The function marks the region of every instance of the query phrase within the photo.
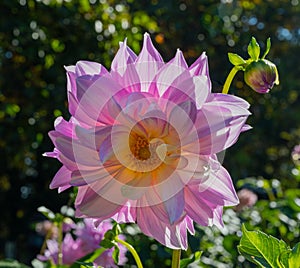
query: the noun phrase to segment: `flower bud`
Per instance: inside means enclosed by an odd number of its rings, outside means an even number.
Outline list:
[[[271,88],[275,85],[273,84],[279,84],[279,79],[277,70],[276,65],[269,61],[265,59],[259,59],[259,60],[251,62],[246,68],[244,74],[244,79],[247,85],[251,87],[254,90],[259,93],[268,93]]]

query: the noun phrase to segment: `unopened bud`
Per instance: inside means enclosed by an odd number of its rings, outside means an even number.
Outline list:
[[[275,64],[265,59],[259,59],[259,60],[251,62],[246,68],[244,74],[244,79],[247,85],[251,87],[254,90],[259,93],[267,93],[273,88],[274,84],[278,85],[279,83],[279,78],[277,69]]]

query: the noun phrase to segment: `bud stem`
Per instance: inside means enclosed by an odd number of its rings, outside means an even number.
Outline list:
[[[234,77],[239,70],[235,65],[231,70],[227,77],[223,87],[222,93],[225,94],[227,94],[229,90],[231,84]]]
[[[133,246],[123,240],[118,238],[119,237],[115,237],[115,241],[123,245],[130,251],[134,258],[136,262],[138,268],[143,268],[143,266],[138,254],[137,253]]]

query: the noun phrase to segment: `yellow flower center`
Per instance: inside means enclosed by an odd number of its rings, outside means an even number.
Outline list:
[[[139,136],[138,135],[134,144],[130,146],[131,152],[133,153],[134,157],[140,160],[146,160],[150,158],[151,157],[151,153],[149,149],[149,142],[143,137]]]

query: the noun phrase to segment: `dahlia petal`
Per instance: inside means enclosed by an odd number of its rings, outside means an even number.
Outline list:
[[[62,155],[71,161],[77,164],[78,167],[83,165],[84,169],[90,169],[95,167],[99,167],[100,163],[100,160],[97,151],[96,151],[84,146],[76,141],[68,138],[66,137],[57,137],[55,140],[55,144],[56,148],[60,151]]]
[[[195,233],[195,231],[193,221],[189,216],[186,216],[185,219],[187,226],[187,228],[190,234],[194,235]]]
[[[70,138],[74,137],[73,131],[74,127],[74,124],[73,126],[72,122],[65,121],[61,116],[56,118],[54,124],[55,130],[65,135],[65,136],[72,137]]]
[[[69,92],[73,92],[73,93],[76,97],[76,79],[75,70],[75,66],[67,66],[69,67],[65,67],[65,68],[67,72],[67,90],[68,94]]]
[[[196,103],[197,109],[200,109],[207,100],[209,93],[209,89],[207,85],[207,77],[202,75],[200,76],[190,77],[190,74],[186,71],[173,82],[172,86],[168,87],[168,89],[163,93],[162,97],[173,103],[177,104],[188,101],[193,101]]]
[[[126,127],[124,128],[120,126],[120,127],[115,126],[112,130],[112,131],[111,135],[106,137],[103,141],[100,146],[99,152],[99,156],[102,163],[104,164],[109,160],[115,160],[116,157],[118,160],[122,160],[122,164],[125,166],[131,166],[130,162],[133,160],[129,157],[132,155],[129,145],[128,141],[130,132]]]
[[[186,249],[187,247],[187,242],[186,223],[184,219],[180,223],[172,225],[166,223],[157,218],[157,217],[151,206],[146,201],[145,197],[143,197],[138,201],[137,214],[137,222],[142,232],[149,236],[154,237],[156,240],[170,248],[175,249],[181,249],[179,248]]]
[[[161,68],[160,69],[154,79],[156,87],[156,89],[158,92],[159,96],[163,96],[167,89],[173,88],[177,88],[178,82],[187,79],[190,77],[188,70],[187,72],[187,65],[180,50],[177,50],[175,57]]]
[[[209,224],[209,219],[213,219],[213,211],[214,207],[210,207],[205,203],[201,197],[201,193],[199,192],[197,187],[193,186],[188,186],[184,188],[185,192],[185,200],[186,204],[185,209],[189,217],[199,224],[203,226],[208,226]]]
[[[205,76],[208,78],[207,81],[207,88],[208,86],[210,93],[211,91],[211,82],[209,72],[208,60],[205,52],[203,52],[200,56],[189,68],[189,70],[192,76],[204,75]]]
[[[106,138],[110,135],[112,128],[112,126],[107,126],[99,127],[91,129],[86,129],[76,125],[75,129],[76,135],[80,141],[81,144],[92,149],[99,150],[99,149],[105,138]]]
[[[84,95],[92,84],[94,84],[97,79],[99,79],[99,76],[98,76],[85,75],[81,76],[76,79],[77,95],[78,96],[76,96],[79,101],[83,98]]]
[[[175,64],[182,67],[184,69],[188,69],[188,66],[183,55],[182,51],[179,49],[177,49],[175,57],[171,60],[173,64]]]
[[[123,195],[124,196],[131,200],[136,200],[142,197],[151,185],[152,179],[152,175],[149,171],[148,173],[139,173],[134,174],[135,178],[126,183],[123,187],[122,185],[121,191]]]
[[[210,177],[212,178],[200,185],[199,191],[202,191],[203,195],[206,191],[203,192],[202,188],[207,189],[208,192],[214,196],[214,200],[217,196],[218,197],[223,200],[224,200],[224,206],[234,206],[238,204],[239,202],[233,183],[229,174],[226,169],[221,166],[220,165],[220,169],[216,172],[212,172],[210,173]],[[209,200],[209,196],[205,196],[207,197],[205,198]],[[211,200],[212,203],[214,201],[212,200]]]
[[[149,35],[148,33],[145,33],[144,36],[143,46],[141,51],[135,62],[135,67],[139,76],[140,83],[141,87],[141,91],[148,91],[150,83],[153,79],[155,75],[164,63],[162,58],[158,51],[157,51],[153,45]]]
[[[123,199],[120,198],[121,203],[115,203],[111,202],[108,198],[104,198],[101,194],[101,187],[99,190],[99,183],[97,182],[87,186],[79,187],[78,192],[75,203],[76,211],[76,217],[88,217],[97,218],[98,220],[102,220],[107,219],[111,217],[117,213],[126,201],[124,197]],[[106,186],[107,187],[103,187],[104,191],[109,190],[109,195],[115,194],[113,195],[119,194],[113,191],[116,189],[112,189]]]
[[[185,201],[184,200],[184,193],[182,190],[184,186],[184,185],[180,177],[177,172],[172,173],[167,179],[156,185],[154,187],[163,205],[167,215],[169,223],[172,224],[179,219],[182,215],[183,214]]]
[[[75,71],[77,78],[78,76],[89,75],[104,75],[108,73],[108,72],[104,66],[98,63],[89,61],[78,61],[76,64]]]
[[[64,186],[70,186],[71,175],[71,171],[69,170],[64,166],[62,166],[58,171],[52,180],[50,184],[50,189],[52,189]]]
[[[136,202],[134,201],[128,201],[112,218],[117,222],[121,224],[122,223],[134,223],[136,220]]]
[[[181,103],[177,105],[172,109],[168,119],[169,124],[174,127],[177,132],[180,136],[180,140],[184,140],[186,136],[190,135],[191,133],[195,135],[194,140],[198,138],[196,132],[191,130],[194,126],[193,122],[195,121],[197,114],[197,112],[196,107],[194,103],[190,101],[186,101]]]
[[[198,131],[200,149],[200,153],[207,155],[217,153],[229,147],[236,141],[247,118],[250,114],[248,110],[240,106],[235,105],[231,105],[230,103],[225,104],[221,104],[216,101],[212,102],[208,102],[203,104],[202,108],[198,111],[196,120],[195,125],[200,126],[197,131]],[[189,146],[185,146],[185,150],[189,150],[196,152],[194,149],[192,144]],[[187,144],[188,139],[184,140]],[[236,96],[232,98],[235,100]],[[218,97],[216,95],[216,100]],[[195,142],[191,140],[190,142]],[[246,103],[243,104],[246,106]]]
[[[197,184],[202,183],[207,180],[207,179],[209,175],[210,161],[206,157],[200,156],[196,154],[188,153],[186,154],[183,152],[185,158],[187,162],[185,166],[181,169],[177,168],[179,169],[177,171],[181,178],[184,183],[194,183],[196,182]],[[194,179],[191,181],[192,177]]]
[[[224,207],[220,206],[218,207],[214,210],[214,214],[213,218],[212,223],[220,229],[224,228],[224,223],[222,218],[223,212],[223,208]]]
[[[70,185],[65,185],[67,186],[58,187],[58,193],[60,193],[70,188],[72,186]]]
[[[98,168],[100,169],[88,170],[78,170],[72,171],[71,176],[70,185],[75,186],[80,186],[92,183],[96,181],[98,181],[109,176],[110,175],[106,169],[104,168]]]
[[[81,113],[81,109],[94,120],[98,122],[98,118],[101,118],[101,111],[104,107],[107,102],[117,93],[121,90],[120,86],[108,76],[101,76],[90,85],[82,83],[80,89],[83,92],[79,95],[79,105],[76,112],[75,117],[77,117],[77,112]],[[77,78],[77,83],[81,83],[80,81],[86,79],[82,77]]]
[[[185,191],[181,190],[173,196],[163,202],[164,205],[169,217],[170,224],[172,224],[178,220],[182,215],[184,210],[185,204],[184,196],[184,192]]]
[[[133,51],[126,45],[126,40],[122,43],[120,43],[120,48],[112,62],[111,68],[111,72],[112,78],[118,82],[125,89],[129,92],[140,92],[140,79],[136,69],[135,66],[134,61],[135,63],[137,57]]]

